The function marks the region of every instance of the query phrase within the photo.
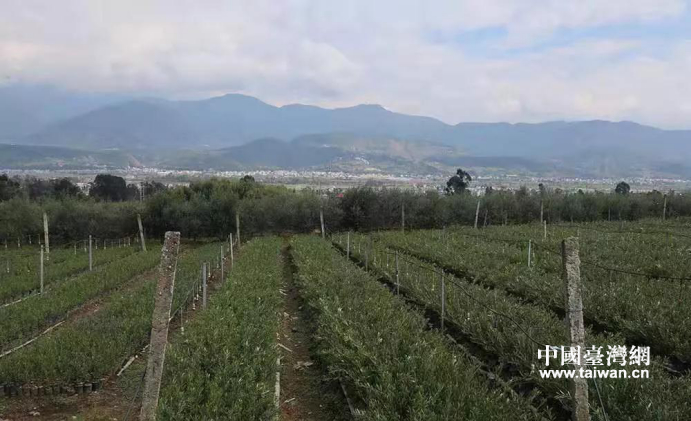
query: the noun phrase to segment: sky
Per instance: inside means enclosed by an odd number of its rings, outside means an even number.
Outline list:
[[[691,128],[691,19],[690,0],[425,0],[244,0],[0,0],[0,84],[48,85],[75,91],[118,93],[174,99],[200,99],[232,92],[255,96],[274,105],[300,103],[331,107],[350,106],[361,103],[376,103],[394,111],[435,117],[449,123],[476,121],[530,122],[591,119],[630,120],[667,128]]]

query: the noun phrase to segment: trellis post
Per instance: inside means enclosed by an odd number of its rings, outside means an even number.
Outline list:
[[[50,253],[49,236],[49,230],[47,213],[44,210],[43,214],[44,236],[45,250],[46,256],[46,260],[49,260]]]
[[[168,331],[177,264],[177,259],[180,241],[180,232],[169,232],[165,233],[165,238],[162,250],[158,281],[156,287],[154,308],[152,322],[151,336],[144,382],[142,405],[139,418],[140,421],[155,421],[162,375],[168,338]]]
[[[144,233],[143,226],[140,214],[137,214],[137,218],[139,231],[140,238],[142,249],[145,253],[147,250],[145,242],[145,238]]]
[[[582,289],[580,273],[579,242],[578,238],[570,237],[562,241],[561,247],[562,255],[562,263],[566,310],[566,323],[568,327],[571,347],[578,347],[581,351],[581,358],[578,358],[578,363],[573,365],[576,372],[571,385],[571,395],[573,399],[572,421],[590,421],[587,379],[580,377],[577,372],[583,365],[581,360],[585,346],[585,330],[583,318]]]

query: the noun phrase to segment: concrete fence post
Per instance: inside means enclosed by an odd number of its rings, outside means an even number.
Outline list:
[[[583,318],[582,292],[578,238],[570,237],[562,241],[561,247],[563,266],[563,275],[566,310],[566,322],[569,332],[569,337],[572,347],[581,347],[581,356],[574,368],[578,370],[583,366],[582,357],[585,350],[585,330]],[[573,421],[590,421],[587,379],[580,377],[577,372],[571,385],[571,394],[574,400],[572,417]]]
[[[166,348],[168,340],[168,331],[173,295],[180,239],[180,232],[166,232],[161,255],[161,261],[159,269],[159,276],[156,287],[151,336],[144,382],[142,405],[139,418],[140,421],[155,421],[164,364]]]

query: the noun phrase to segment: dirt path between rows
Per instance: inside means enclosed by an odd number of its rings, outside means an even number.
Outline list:
[[[282,319],[278,342],[290,350],[281,347],[280,406],[280,420],[285,421],[315,421],[346,420],[348,408],[334,386],[325,380],[324,372],[312,358],[314,327],[303,308],[298,288],[294,282],[294,273],[289,249],[286,245],[283,250],[284,277],[283,292],[285,298]]]

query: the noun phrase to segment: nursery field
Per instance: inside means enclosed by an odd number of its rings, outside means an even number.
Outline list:
[[[536,370],[538,350],[548,345],[569,345],[568,332],[563,321],[565,312],[560,243],[565,237],[579,237],[583,294],[583,311],[586,328],[585,343],[604,347],[620,345],[650,347],[649,379],[601,379],[589,381],[591,416],[595,419],[687,419],[690,413],[691,381],[690,375],[691,345],[687,333],[691,325],[691,314],[685,305],[691,297],[691,225],[640,222],[633,224],[607,223],[560,226],[539,225],[483,228],[457,227],[439,230],[336,235],[334,241],[341,250],[421,308],[443,314],[448,330],[475,352],[479,358],[519,389],[530,390],[535,405],[544,404],[557,414],[571,410],[568,382],[562,379],[543,379]],[[629,370],[641,368],[631,365],[622,368]]]
[[[578,237],[585,345],[610,349],[650,347],[650,357],[619,366],[620,376],[586,380],[588,412],[591,420],[686,420],[691,418],[691,343],[687,332],[691,326],[691,223],[682,220],[560,225],[524,225],[471,228],[457,226],[434,230],[333,233],[328,239],[315,235],[264,236],[239,242],[182,242],[177,256],[167,349],[156,413],[159,420],[347,420],[571,420],[575,405],[572,379],[542,376],[548,366],[539,353],[572,344],[564,317],[573,310],[565,305],[563,238]],[[25,299],[0,309],[0,381],[5,397],[0,400],[0,419],[62,419],[57,417],[18,416],[33,406],[48,414],[61,402],[63,414],[81,419],[138,419],[161,251],[160,244],[143,253],[138,247],[103,249],[92,272],[83,267],[83,250],[56,250],[50,257],[54,274],[42,294],[29,295],[36,288],[31,277],[16,269],[0,280],[0,297]],[[25,257],[18,254],[10,261],[19,269]],[[204,262],[209,292],[201,286]],[[110,418],[86,415],[103,412]],[[635,378],[642,368],[649,375]]]

